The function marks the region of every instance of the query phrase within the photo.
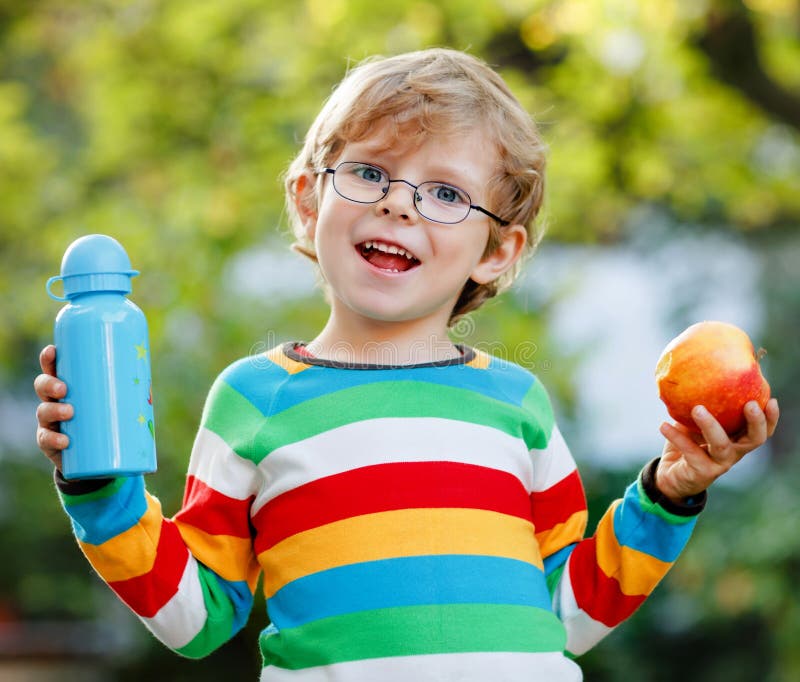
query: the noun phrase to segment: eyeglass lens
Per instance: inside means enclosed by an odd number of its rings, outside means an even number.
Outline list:
[[[392,182],[402,182],[409,185],[413,191],[413,199],[416,210],[424,217],[435,222],[450,223],[462,222],[468,215],[471,207],[470,197],[462,190],[449,184],[432,181],[423,182],[413,190],[414,185],[404,180],[390,180],[389,176],[381,168],[360,162],[342,162],[333,172],[333,185],[336,192],[346,199],[360,203],[377,203],[388,193]]]

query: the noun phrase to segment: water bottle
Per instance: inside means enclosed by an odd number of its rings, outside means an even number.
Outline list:
[[[49,279],[46,286],[48,294],[56,300],[69,302],[59,312],[55,320],[56,374],[66,383],[68,392],[63,401],[74,405],[74,418],[61,423],[61,431],[69,436],[69,445],[62,453],[62,474],[67,479],[111,477],[153,472],[156,468],[155,436],[147,323],[143,312],[125,296],[131,291],[131,278],[140,273],[131,269],[129,257],[120,243],[106,235],[94,234],[79,238],[70,245],[63,256],[60,275]],[[56,281],[62,281],[64,296],[59,296],[51,290]]]

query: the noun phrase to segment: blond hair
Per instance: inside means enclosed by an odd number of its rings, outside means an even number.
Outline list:
[[[460,51],[435,48],[386,58],[370,58],[349,71],[327,100],[307,133],[303,147],[288,168],[285,178],[287,208],[295,238],[294,249],[316,261],[314,248],[307,238],[295,205],[296,183],[300,176],[332,165],[345,144],[363,140],[379,125],[389,124],[397,139],[422,141],[428,135],[449,135],[480,130],[495,146],[499,162],[487,186],[487,208],[510,224],[522,224],[528,233],[526,252],[531,253],[540,240],[541,230],[534,224],[543,200],[545,157],[545,146],[533,121],[499,75],[483,61]],[[519,270],[519,264],[498,280],[484,284],[468,280],[450,316],[450,325],[459,317],[477,308],[511,283]],[[500,244],[503,227],[492,220],[485,256],[493,252]],[[314,211],[319,200],[319,182],[305,197],[308,209]]]

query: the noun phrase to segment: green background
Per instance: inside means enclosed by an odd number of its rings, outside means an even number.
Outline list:
[[[90,232],[110,233],[123,243],[142,276],[134,281],[133,299],[146,311],[150,327],[160,472],[147,480],[170,514],[180,505],[186,461],[208,387],[216,374],[233,359],[286,339],[311,339],[327,317],[322,296],[310,289],[313,273],[301,258],[289,255],[281,176],[324,98],[350,65],[371,54],[389,54],[436,45],[468,50],[495,65],[538,122],[550,149],[545,220],[548,245],[581,246],[590,254],[653,239],[662,247],[674,235],[708,235],[743,246],[761,272],[753,295],[761,320],[756,345],[768,348],[767,373],[783,411],[781,426],[758,474],[742,485],[716,487],[690,546],[668,578],[636,616],[580,661],[589,680],[673,680],[690,674],[710,682],[800,680],[798,485],[800,481],[798,337],[800,332],[800,5],[796,0],[597,0],[455,0],[391,2],[356,0],[255,1],[165,0],[118,1],[0,0],[0,408],[3,417],[0,468],[0,664],[62,669],[59,679],[136,680],[152,674],[168,680],[257,679],[257,632],[266,624],[259,600],[247,629],[219,651],[200,663],[180,659],[152,639],[101,585],[79,553],[53,491],[48,464],[36,448],[32,380],[38,372],[37,351],[50,341],[56,306],[43,287],[71,240]],[[558,294],[534,300],[511,293],[473,315],[458,340],[519,348],[534,340],[536,356],[566,429],[580,440],[578,362],[591,348],[567,349],[554,338],[547,323],[561,303]],[[595,519],[655,451],[613,467],[593,459],[590,447],[576,450]],[[690,304],[708,295],[702,276],[715,267],[712,256],[697,269],[694,287],[652,298],[651,307],[670,311],[673,336],[690,322]],[[274,254],[276,283],[259,296],[236,289],[252,252]],[[678,248],[651,273],[654,280],[685,264]],[[642,226],[643,208],[669,227],[654,236]],[[624,430],[626,407],[619,405],[619,421],[607,428]],[[612,298],[605,303],[610,312],[626,303]],[[625,365],[609,367],[609,382]]]

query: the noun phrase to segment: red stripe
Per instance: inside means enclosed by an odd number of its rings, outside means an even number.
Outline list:
[[[332,522],[361,515],[393,510],[419,508],[469,508],[490,510],[531,520],[528,496],[521,482],[511,474],[486,467],[450,462],[404,462],[369,466],[318,479],[286,492],[267,503],[252,519],[257,530],[256,553],[260,553],[291,535]]]
[[[148,573],[134,578],[108,583],[118,595],[134,612],[143,617],[152,617],[173,597],[177,590],[189,558],[189,553],[175,524],[168,520],[163,520],[154,565]]]
[[[560,481],[544,491],[531,493],[531,502],[533,519],[537,533],[548,530],[560,523],[567,521],[575,512],[587,509],[586,497],[582,483],[577,470],[575,470]]]
[[[182,510],[174,517],[176,521],[190,525],[212,535],[228,535],[241,538],[250,538],[249,515],[253,497],[243,500],[230,497],[217,491],[196,477],[190,475],[187,481]]]
[[[597,562],[595,537],[591,537],[581,542],[574,550],[569,560],[571,582],[577,605],[592,618],[610,627],[614,627],[627,618],[643,603],[647,595],[631,596],[622,593],[619,582],[615,578],[607,576],[599,566]]]

